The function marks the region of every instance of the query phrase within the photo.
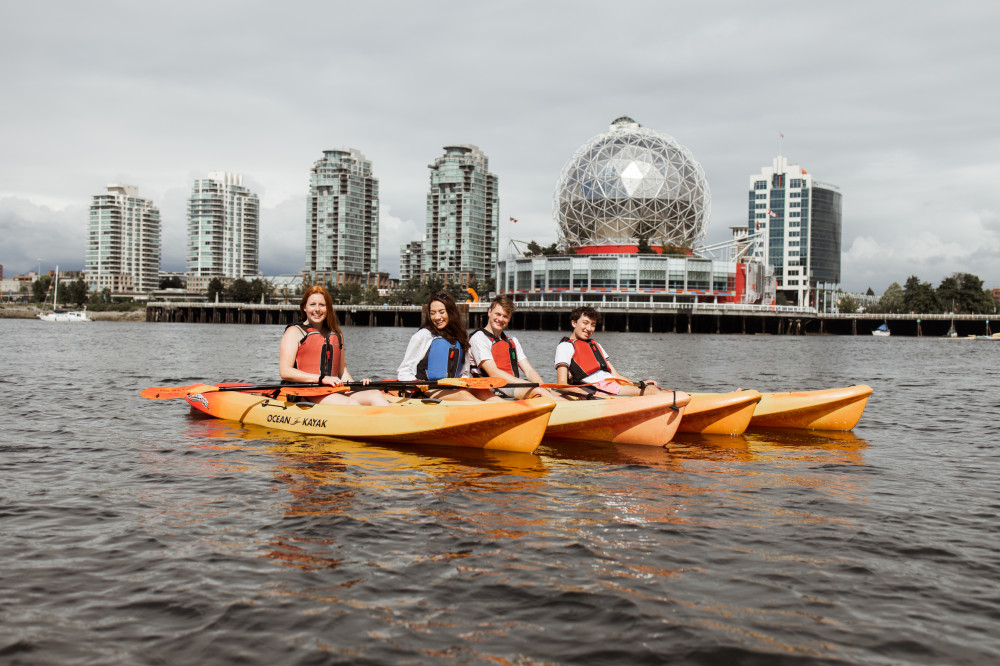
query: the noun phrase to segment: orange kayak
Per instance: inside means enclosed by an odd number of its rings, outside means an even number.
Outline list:
[[[311,402],[288,402],[256,394],[228,391],[189,395],[186,399],[193,409],[215,417],[280,430],[374,442],[413,443],[523,452],[532,452],[537,448],[555,405],[551,399],[541,399],[488,403],[476,403],[403,401],[388,406],[318,405]]]
[[[808,429],[846,431],[855,427],[859,421],[873,389],[866,385],[857,385],[848,387],[820,390],[782,393],[764,393],[756,407],[749,427],[803,428]]]
[[[662,446],[670,442],[681,422],[690,398],[687,393],[670,391],[656,395],[608,398],[589,400],[567,400],[557,401],[544,436],[551,438]]]
[[[679,432],[694,433],[732,435],[740,435],[745,431],[751,422],[756,405],[761,399],[761,393],[751,390],[744,390],[727,393],[690,393],[691,400],[686,409],[679,428]]]

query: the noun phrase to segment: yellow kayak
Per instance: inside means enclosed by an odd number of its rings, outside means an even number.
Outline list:
[[[219,418],[281,430],[316,435],[328,435],[347,439],[377,442],[412,443],[522,452],[530,453],[537,448],[555,405],[551,399],[543,398],[505,402],[483,403],[402,401],[388,406],[320,405],[309,402],[291,402],[262,395],[233,391],[215,391],[190,395],[185,398],[193,409]]]
[[[762,393],[750,423],[750,427],[798,428],[839,431],[847,431],[853,429],[860,420],[869,397],[873,392],[872,387],[865,385],[856,385],[848,387],[820,390],[782,393]]]
[[[682,421],[690,398],[685,392],[668,391],[657,395],[607,398],[588,400],[567,400],[557,401],[544,435],[550,438],[610,442],[624,444],[663,446],[670,442]]]
[[[679,432],[730,435],[741,435],[750,424],[756,406],[761,397],[759,392],[751,390],[744,390],[727,393],[690,393],[691,398],[679,427]]]

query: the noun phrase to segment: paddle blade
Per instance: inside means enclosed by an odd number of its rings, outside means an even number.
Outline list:
[[[183,398],[189,395],[217,391],[219,387],[202,384],[196,384],[189,386],[173,386],[151,387],[142,390],[140,394],[143,398],[152,399],[168,399]]]
[[[433,382],[440,386],[445,386],[466,388],[473,389],[491,389],[504,387],[508,383],[506,379],[493,377],[476,377],[472,378],[443,378]]]
[[[327,394],[345,392],[351,389],[346,386],[333,386],[325,385],[322,386],[291,388],[282,389],[282,395],[306,397],[329,395]]]

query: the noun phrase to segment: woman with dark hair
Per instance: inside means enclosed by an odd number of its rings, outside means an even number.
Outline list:
[[[342,332],[339,326],[330,294],[323,286],[316,285],[306,289],[299,306],[304,321],[287,327],[280,342],[279,369],[281,380],[296,383],[312,383],[336,386],[353,380],[347,369]],[[365,390],[358,392],[332,393],[325,396],[309,397],[311,401],[323,404],[385,405],[390,404],[378,390]]]
[[[449,294],[442,292],[431,295],[423,310],[423,325],[410,339],[402,362],[397,371],[397,378],[402,381],[428,380],[433,381],[438,379],[470,376],[469,338],[454,298]],[[437,388],[426,391],[426,397],[451,400],[501,400],[488,390],[454,389]]]

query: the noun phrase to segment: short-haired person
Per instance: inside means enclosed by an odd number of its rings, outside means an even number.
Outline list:
[[[397,370],[397,377],[400,381],[435,380],[447,378],[470,377],[469,337],[454,299],[450,294],[443,292],[431,295],[423,309],[423,321],[421,327],[410,339],[402,362]],[[425,397],[446,400],[501,400],[489,390],[475,389],[432,388],[425,392]]]
[[[563,338],[556,349],[555,364],[558,383],[589,384],[597,382],[594,387],[584,387],[588,390],[595,390],[597,395],[617,394],[622,395],[648,395],[660,392],[654,380],[639,382],[623,377],[612,365],[607,354],[601,345],[592,340],[592,335],[601,318],[599,312],[592,307],[582,306],[571,311],[571,323],[573,331],[570,336]],[[634,383],[623,385],[611,379],[616,378]]]
[[[492,300],[489,307],[486,326],[475,331],[470,337],[470,346],[474,369],[477,368],[481,374],[491,377],[503,378],[512,383],[543,383],[542,379],[529,362],[517,338],[507,336],[504,330],[509,324],[515,308],[513,300],[507,295],[501,294]],[[540,387],[497,388],[496,390],[507,397],[520,399],[541,395],[557,399],[562,397]]]
[[[324,287],[318,285],[307,288],[300,302],[300,309],[304,321],[287,327],[280,341],[279,372],[282,380],[289,382],[326,384],[332,386],[354,381],[348,371],[344,350],[343,335],[338,323],[330,294]],[[309,397],[309,401],[324,404],[389,405],[388,400],[377,390],[363,390],[358,392],[336,393],[318,397]]]

